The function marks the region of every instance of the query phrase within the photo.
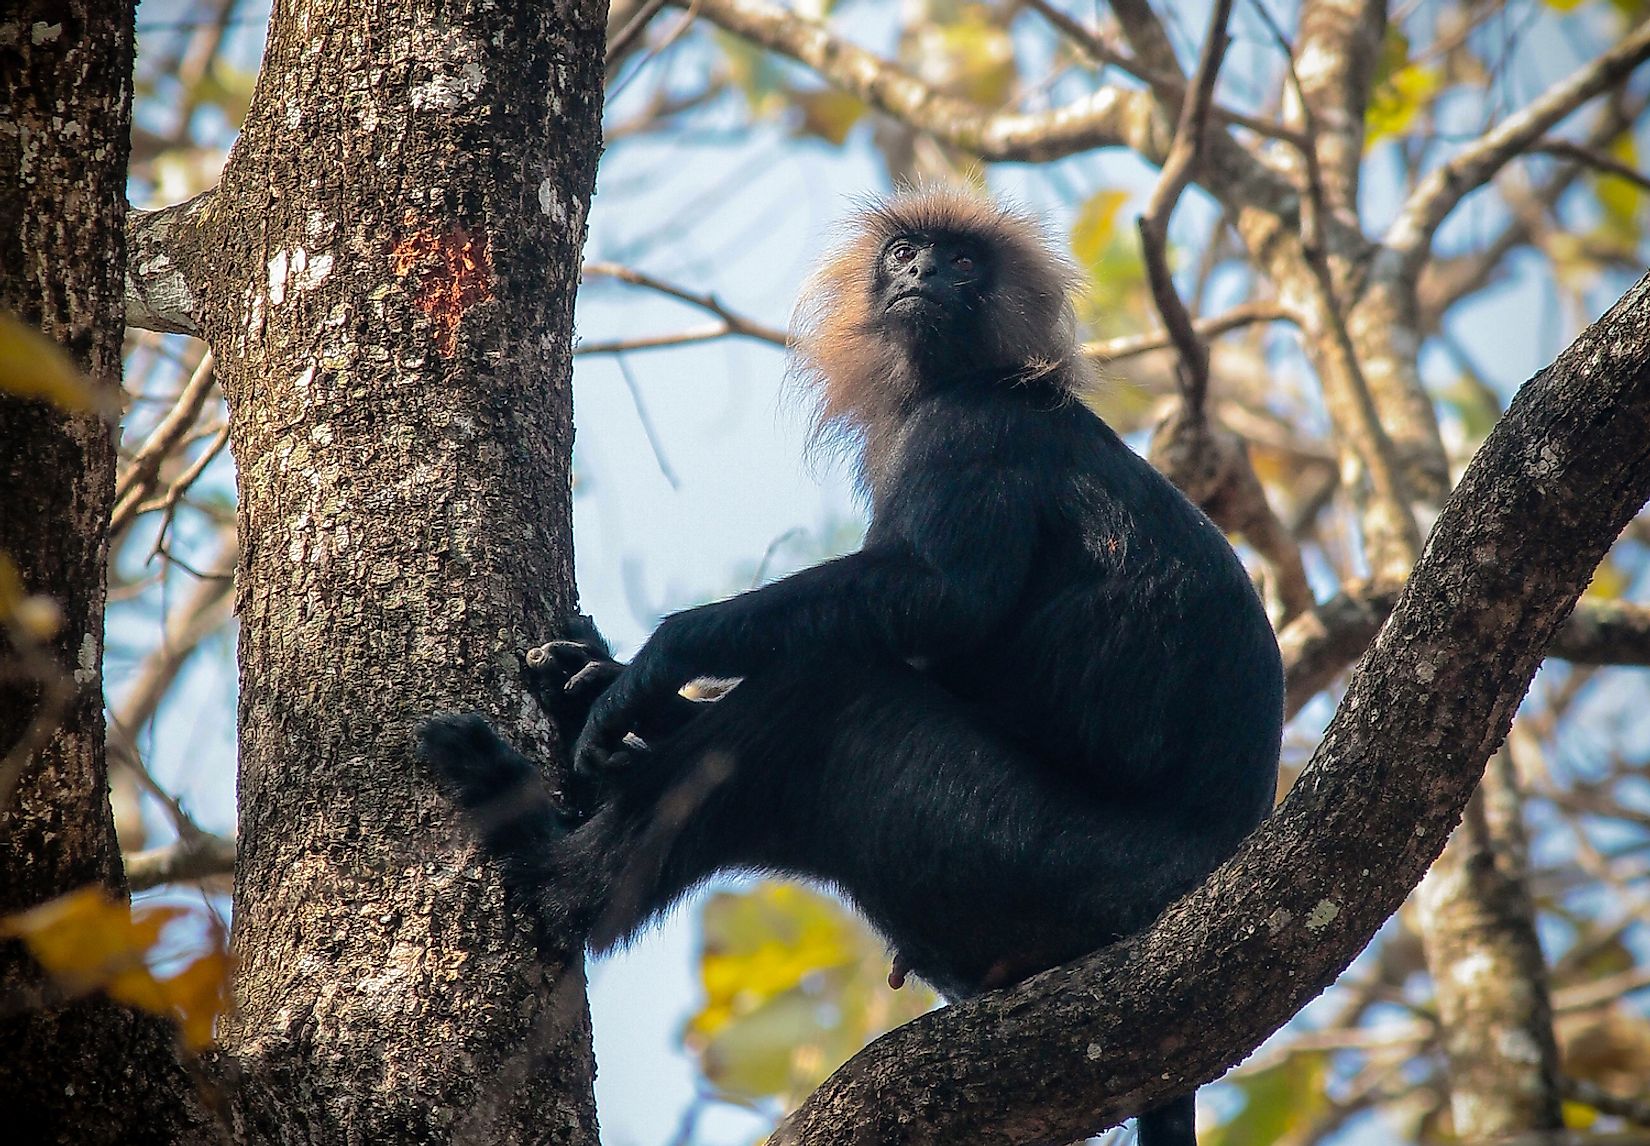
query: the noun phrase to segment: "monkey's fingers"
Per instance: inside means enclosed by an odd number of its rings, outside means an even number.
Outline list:
[[[571,700],[583,696],[592,699],[608,688],[618,677],[622,671],[622,666],[612,661],[592,661],[573,673],[562,688]]]

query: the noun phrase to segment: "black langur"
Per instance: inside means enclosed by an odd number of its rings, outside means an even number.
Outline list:
[[[1069,298],[1075,279],[1028,218],[962,191],[904,192],[860,215],[852,239],[824,263],[799,309],[798,372],[819,387],[821,431],[854,443],[872,515],[862,549],[749,592],[667,617],[627,668],[616,664],[590,628],[539,651],[527,673],[574,747],[574,770],[593,810],[582,822],[551,797],[534,766],[476,717],[438,717],[423,730],[423,747],[514,889],[557,933],[587,930],[596,951],[621,942],[710,874],[729,869],[790,874],[839,888],[890,942],[897,979],[914,972],[952,999],[1010,984],[1139,930],[1231,853],[1272,806],[1283,713],[1282,671],[1275,639],[1248,576],[1218,529],[1079,400],[1091,373],[1076,344]],[[1189,1093],[1140,1119],[1144,1146],[1195,1146]],[[695,703],[678,690],[706,676],[739,681],[719,700]]]

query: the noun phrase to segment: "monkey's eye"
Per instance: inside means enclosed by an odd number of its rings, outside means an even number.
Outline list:
[[[890,245],[887,254],[892,261],[898,264],[909,263],[916,255],[916,249],[911,243],[901,240]]]
[[[975,266],[975,260],[969,255],[965,253],[959,253],[952,260],[952,264],[960,271],[965,273],[973,270]]]

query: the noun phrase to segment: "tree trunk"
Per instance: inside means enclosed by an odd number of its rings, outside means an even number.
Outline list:
[[[168,296],[192,304],[229,402],[239,493],[240,820],[234,927],[239,1009],[225,1043],[289,1101],[249,1127],[260,1141],[594,1143],[593,1071],[579,940],[568,936],[566,962],[537,959],[525,924],[506,915],[499,888],[410,750],[418,722],[438,709],[482,709],[545,748],[550,732],[520,685],[515,653],[542,639],[573,605],[570,515],[572,307],[598,152],[605,5],[405,2],[366,8],[343,0],[279,0],[249,114],[218,188],[145,228],[190,289]]]
[[[1493,757],[1461,823],[1417,892],[1427,964],[1436,986],[1455,1134],[1467,1141],[1491,1141],[1523,1133],[1562,1130],[1556,1046],[1543,959],[1527,884],[1527,848],[1522,820],[1522,800],[1509,751],[1505,747]]]
[[[16,565],[23,592],[55,603],[56,632],[27,635],[11,624],[0,629],[0,917],[91,883],[121,896],[125,891],[108,798],[102,695],[106,528],[113,497],[115,452],[111,419],[0,393],[0,558]],[[0,23],[0,310],[10,311],[55,341],[117,409],[123,327],[124,218],[134,26],[132,6],[81,0],[26,0]],[[43,1142],[131,1142],[131,1125],[151,1127],[158,1140],[183,1141],[201,1120],[178,1064],[169,1023],[125,1011],[97,997],[65,1003],[19,944],[0,940],[0,1108],[30,1114]]]

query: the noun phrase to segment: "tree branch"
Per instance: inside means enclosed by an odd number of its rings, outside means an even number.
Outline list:
[[[1494,747],[1500,742],[1545,650],[1612,541],[1650,495],[1650,280],[1649,275],[1520,392],[1453,492],[1391,617],[1355,673],[1314,758],[1278,811],[1204,885],[1170,907],[1150,930],[1018,986],[945,1009],[884,1036],[839,1070],[776,1134],[778,1144],[1070,1141],[1220,1075],[1335,979],[1407,895],[1443,846]]]
[[[195,272],[206,237],[199,224],[201,214],[214,203],[215,191],[209,190],[185,202],[153,211],[129,210],[127,218],[128,262],[125,283],[125,322],[130,327],[202,338],[201,317],[199,311],[200,279]]]
[[[1385,29],[1387,4],[1373,0],[1307,0],[1300,10],[1297,50],[1291,54],[1291,68],[1298,69],[1297,59],[1310,61],[1310,66],[1295,73],[1295,93],[1299,101],[1287,118],[1293,127],[1299,119],[1313,155],[1322,194],[1328,209],[1355,221],[1364,134],[1364,118]]]
[[[168,845],[139,852],[124,857],[127,879],[133,893],[169,883],[200,880],[215,876],[233,875],[236,853],[235,840],[203,832],[191,837],[182,837]]]
[[[1388,231],[1383,244],[1400,259],[1400,273],[1409,278],[1419,272],[1437,228],[1463,197],[1489,182],[1502,168],[1583,103],[1619,83],[1650,56],[1650,20],[1640,24],[1611,49],[1551,88],[1427,175],[1413,191]]]
[[[1124,146],[1160,156],[1168,147],[1168,127],[1148,93],[1107,86],[1072,104],[1043,114],[993,113],[972,102],[942,93],[872,53],[839,38],[824,27],[766,0],[695,0],[698,14],[726,31],[808,66],[830,83],[908,125],[989,161],[1043,161],[1101,147]],[[688,0],[673,0],[678,6],[690,7]]]
[[[118,539],[132,523],[143,503],[155,489],[162,465],[182,446],[185,437],[198,421],[206,400],[216,387],[211,351],[206,351],[202,356],[175,401],[172,409],[139,448],[117,482],[116,501],[109,528],[111,539]]]
[[[1192,324],[1193,333],[1200,339],[1207,340],[1232,330],[1259,323],[1292,320],[1295,313],[1275,302],[1260,301],[1240,304],[1219,315],[1196,320]],[[1157,331],[1088,342],[1082,346],[1081,353],[1102,363],[1117,361],[1173,347],[1173,339],[1167,331]]]
[[[644,336],[604,343],[582,343],[576,352],[581,354],[608,353],[634,349],[647,349],[704,341],[728,335],[741,335],[783,347],[787,345],[788,332],[745,317],[725,307],[714,295],[696,293],[645,273],[619,264],[600,262],[586,262],[581,271],[585,278],[607,278],[648,289],[709,313],[722,321],[715,327],[652,337]]]
[[[1341,594],[1289,623],[1278,633],[1287,679],[1286,714],[1291,717],[1362,654],[1390,615],[1397,593]],[[1579,664],[1606,666],[1650,666],[1650,605],[1611,601],[1585,601],[1578,604],[1557,633],[1548,652],[1551,657]]]

